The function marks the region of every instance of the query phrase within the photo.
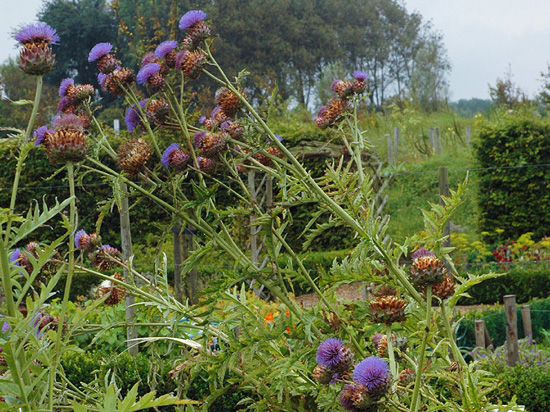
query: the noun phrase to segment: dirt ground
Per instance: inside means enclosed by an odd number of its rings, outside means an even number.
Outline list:
[[[366,299],[364,288],[367,286],[362,282],[355,282],[350,284],[339,287],[336,292],[337,299],[343,302],[347,302],[360,299]],[[302,295],[295,298],[296,302],[304,308],[310,308],[318,303],[318,296],[314,293]],[[488,307],[492,307],[494,305],[461,305],[456,308],[463,313],[473,310],[482,310]]]

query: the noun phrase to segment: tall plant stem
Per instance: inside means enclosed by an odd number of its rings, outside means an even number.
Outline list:
[[[49,399],[48,399],[50,410],[53,410],[53,398],[54,384],[56,376],[57,368],[60,358],[60,349],[62,340],[63,328],[67,312],[69,296],[74,272],[74,243],[76,224],[76,198],[75,191],[74,164],[71,162],[67,162],[67,170],[71,200],[70,205],[70,217],[69,252],[69,259],[67,271],[67,276],[58,326],[53,361],[50,369],[49,392]]]
[[[419,398],[422,374],[424,363],[427,344],[430,335],[431,315],[432,287],[432,286],[428,284],[426,294],[426,321],[425,334],[421,346],[420,353],[417,365],[415,384],[411,404],[411,409],[413,412],[417,412],[419,407]]]
[[[28,142],[31,138],[31,134],[38,112],[42,89],[43,81],[43,76],[37,76],[37,83],[36,87],[35,98],[32,113],[31,111],[31,116],[28,123],[26,131],[26,138]]]
[[[397,377],[397,366],[395,361],[395,357],[393,345],[392,340],[392,331],[391,324],[387,324],[386,327],[387,347],[389,359],[390,366],[390,370],[394,379],[398,378]]]

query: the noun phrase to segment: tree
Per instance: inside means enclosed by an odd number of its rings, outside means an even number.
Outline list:
[[[497,78],[496,83],[494,87],[489,85],[490,95],[491,99],[496,106],[512,109],[517,108],[528,101],[528,100],[521,88],[516,85],[513,80],[513,76],[511,71],[511,67],[509,67],[503,78]]]
[[[39,15],[39,19],[45,22],[56,29],[61,39],[55,50],[57,65],[56,70],[46,77],[47,82],[57,86],[63,78],[73,77],[78,84],[97,84],[97,71],[95,63],[88,63],[88,54],[94,45],[101,42],[115,42],[117,37],[117,23],[114,15],[106,0],[52,0],[45,4]]]

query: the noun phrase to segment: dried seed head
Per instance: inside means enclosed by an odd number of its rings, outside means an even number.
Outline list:
[[[197,159],[200,171],[201,171],[208,174],[212,174],[216,172],[218,164],[217,160],[215,159],[200,156]]]
[[[220,134],[216,133],[208,133],[201,139],[198,147],[202,156],[209,158],[213,158],[224,149],[227,145],[227,137],[229,136],[224,133]]]
[[[118,149],[117,159],[119,167],[130,176],[134,177],[138,175],[141,170],[145,165],[151,154],[151,150],[149,144],[143,138],[139,138],[123,142]]]
[[[101,248],[90,253],[88,256],[93,266],[94,266],[100,270],[108,271],[115,267],[117,264],[113,259],[120,260],[121,254],[119,250],[109,245],[103,245]]]
[[[105,295],[110,294],[104,302],[107,305],[115,305],[121,302],[124,298],[126,294],[126,290],[117,283],[110,280],[104,280],[98,288],[98,293],[100,298],[104,297]],[[113,275],[114,279],[121,281],[124,279],[122,277],[118,272]]]
[[[403,322],[406,318],[405,310],[406,306],[405,300],[394,296],[383,296],[377,298],[369,303],[371,310],[371,318],[372,322],[377,323],[391,324],[397,322]]]
[[[438,284],[443,281],[446,273],[446,269],[440,260],[434,256],[422,256],[414,259],[410,272],[411,279],[414,284],[419,287]]]

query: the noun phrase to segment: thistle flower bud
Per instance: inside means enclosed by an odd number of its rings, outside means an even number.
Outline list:
[[[54,55],[49,45],[55,44],[59,41],[59,37],[54,29],[42,22],[38,22],[25,27],[14,36],[15,40],[19,41],[24,47],[20,53],[18,65],[25,74],[41,76],[53,70],[55,63]]]
[[[135,73],[131,70],[126,68],[122,68],[112,72],[101,79],[100,84],[102,84],[102,89],[114,95],[123,95],[124,91],[123,87],[127,88],[135,81],[136,77]]]
[[[346,99],[350,97],[354,93],[353,88],[353,86],[352,82],[339,80],[335,80],[332,84],[332,91],[333,91],[342,99]]]
[[[420,287],[437,284],[443,281],[446,273],[446,269],[440,260],[434,256],[425,256],[414,259],[410,272],[410,276],[412,281],[416,286]]]
[[[126,290],[119,284],[114,282],[110,280],[105,280],[99,285],[98,290],[98,294],[100,298],[104,297],[105,295],[110,294],[104,302],[104,304],[109,305],[115,305],[121,302],[124,298],[126,294]],[[120,273],[114,273],[113,278],[117,280],[122,281],[123,279]]]
[[[197,156],[197,162],[199,166],[199,170],[203,172],[208,174],[212,174],[216,172],[218,164],[217,160],[211,158],[199,156],[198,158]]]
[[[119,250],[109,245],[102,245],[101,249],[95,250],[88,255],[90,261],[97,269],[106,271],[110,270],[118,264],[112,259],[120,260],[121,254]]]
[[[117,158],[117,162],[120,168],[131,177],[137,176],[151,155],[151,150],[149,144],[143,138],[139,138],[123,142],[118,149]]]
[[[217,133],[208,133],[201,139],[198,147],[202,156],[209,157],[209,158],[214,157],[219,153],[226,147],[227,143],[227,139],[228,135],[224,133],[221,134]]]
[[[73,114],[64,114],[53,122],[53,127],[54,131],[51,133],[46,132],[44,136],[44,145],[49,160],[52,164],[68,162],[78,162],[84,159],[87,153],[87,147],[84,123],[81,118]]]
[[[413,370],[409,368],[408,368],[401,371],[398,377],[399,381],[401,385],[406,386],[413,382],[415,377],[415,374]]]
[[[432,286],[432,293],[434,297],[437,297],[442,300],[446,299],[454,295],[455,289],[456,284],[452,276],[448,273],[446,273],[443,281],[439,283]],[[439,302],[435,298],[432,300],[432,304],[436,304]]]
[[[238,110],[242,105],[242,103],[238,96],[231,91],[226,87],[221,87],[216,91],[215,98],[215,103],[222,108],[223,111],[227,116],[232,117]]]
[[[226,121],[221,124],[220,129],[222,131],[228,133],[231,138],[235,140],[241,140],[244,134],[244,128],[240,125],[237,123],[233,123]]]
[[[149,123],[156,125],[162,125],[168,115],[170,110],[167,102],[163,100],[151,99],[146,103],[145,108],[145,114]]]
[[[396,322],[403,322],[406,318],[405,312],[406,304],[405,300],[394,296],[381,296],[383,297],[378,297],[369,303],[371,310],[371,319],[373,323],[383,323],[389,325]]]
[[[316,365],[316,366],[313,371],[313,379],[319,383],[325,385],[329,384],[333,379],[334,372],[331,371],[326,367],[322,365]]]
[[[173,169],[176,171],[181,171],[185,170],[191,158],[189,154],[181,150],[180,144],[173,143],[165,150],[161,158],[161,162],[164,167],[168,169]]]
[[[342,388],[339,398],[339,402],[345,410],[353,412],[374,412],[377,410],[369,408],[376,402],[368,396],[367,388],[354,382],[353,383],[347,384]]]
[[[202,70],[206,63],[206,55],[201,51],[190,51],[184,50],[179,52],[176,58],[176,68],[183,71],[185,76],[192,80],[196,80],[202,72]]]
[[[342,373],[348,370],[353,365],[353,353],[344,344],[340,339],[334,338],[328,338],[319,345],[316,356],[317,363],[327,368],[334,373]]]

